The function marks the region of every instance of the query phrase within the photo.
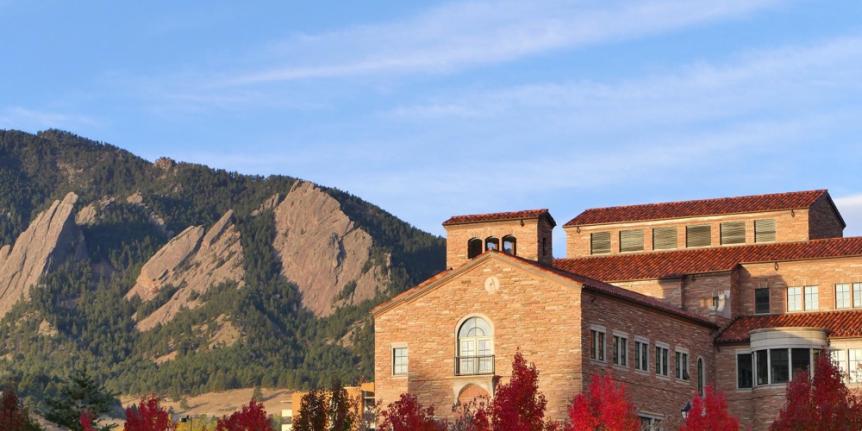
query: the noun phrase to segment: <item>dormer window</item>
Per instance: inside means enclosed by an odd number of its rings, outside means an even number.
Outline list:
[[[489,237],[485,239],[485,250],[490,251],[499,251],[500,249],[500,243],[498,238],[494,237]]]
[[[512,255],[516,255],[516,237],[509,235],[503,237],[503,242],[502,251],[507,254]]]
[[[473,238],[468,241],[468,258],[471,259],[481,254],[483,250],[483,241],[478,238]]]

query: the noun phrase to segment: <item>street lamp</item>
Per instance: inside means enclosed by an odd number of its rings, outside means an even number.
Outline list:
[[[692,402],[688,401],[687,402],[683,408],[681,409],[681,413],[683,420],[686,420],[692,407],[691,403]]]

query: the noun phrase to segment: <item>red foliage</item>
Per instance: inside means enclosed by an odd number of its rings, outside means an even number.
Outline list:
[[[712,387],[707,387],[705,399],[698,396],[692,401],[692,407],[688,413],[687,419],[679,431],[739,431],[739,424],[737,419],[728,413],[726,400],[723,394],[714,391]]]
[[[216,431],[272,431],[272,427],[262,404],[252,399],[247,406],[243,406],[241,410],[233,413],[228,417],[223,417],[217,421]]]
[[[124,431],[172,431],[176,429],[176,425],[171,421],[170,414],[164,409],[160,407],[158,398],[154,396],[150,396],[141,399],[140,403],[136,406],[132,406],[126,409],[126,422],[124,426]]]
[[[787,389],[787,401],[778,418],[771,426],[771,431],[789,431],[814,429],[825,431],[862,430],[862,403],[848,389],[842,380],[840,371],[831,361],[826,354],[822,354],[817,361],[813,381],[809,380],[807,372],[803,371],[796,374]]]
[[[495,431],[542,431],[544,427],[543,421],[544,413],[547,402],[543,394],[538,392],[538,371],[533,364],[528,365],[521,353],[517,352],[513,361],[512,376],[509,383],[499,385],[495,392],[494,400],[491,407],[491,422]]]
[[[79,421],[82,431],[98,431],[94,427],[94,418],[92,413],[84,409],[80,414]]]
[[[414,395],[408,394],[402,394],[399,400],[389,405],[386,410],[381,413],[383,421],[380,427],[380,431],[446,431],[446,423],[434,419],[434,412],[433,407],[423,408]]]
[[[2,393],[2,399],[0,399],[0,430],[20,430],[24,429],[28,421],[28,419],[15,392],[11,390],[4,390]]]
[[[617,386],[609,375],[600,376],[594,375],[587,391],[576,396],[569,410],[570,431],[591,431],[600,429],[606,431],[636,431],[640,428],[634,407],[629,401],[622,386]]]

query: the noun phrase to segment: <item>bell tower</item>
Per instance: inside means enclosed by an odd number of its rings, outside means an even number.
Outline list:
[[[547,209],[453,216],[442,224],[447,232],[447,268],[455,268],[466,263],[471,259],[487,251],[497,251],[550,265],[553,260],[552,233],[556,223]]]

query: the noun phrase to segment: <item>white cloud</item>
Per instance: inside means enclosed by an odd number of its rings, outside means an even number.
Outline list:
[[[503,62],[555,50],[628,39],[677,30],[711,21],[740,17],[778,4],[780,0],[748,0],[702,1],[688,0],[582,1],[539,0],[530,2],[516,1],[478,1],[440,6],[412,18],[393,23],[361,26],[324,34],[298,36],[275,45],[265,57],[280,65],[263,67],[221,78],[221,83],[237,85],[316,78],[328,78],[381,73],[428,72],[446,72],[479,65]]]

